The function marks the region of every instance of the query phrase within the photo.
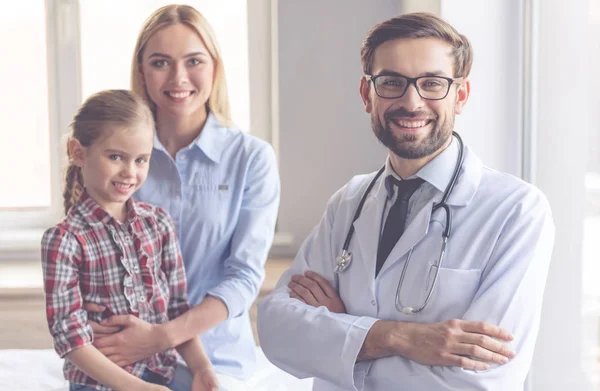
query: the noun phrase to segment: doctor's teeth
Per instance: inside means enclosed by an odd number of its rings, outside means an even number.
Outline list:
[[[411,121],[397,121],[398,124],[403,127],[410,128],[424,127],[427,123],[427,121],[417,121],[419,122]]]

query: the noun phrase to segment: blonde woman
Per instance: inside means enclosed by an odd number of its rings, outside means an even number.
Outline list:
[[[255,346],[248,311],[258,294],[264,275],[264,263],[272,242],[279,201],[279,180],[274,152],[270,145],[235,128],[231,120],[222,58],[213,31],[202,15],[191,6],[171,5],[156,10],[147,20],[142,28],[135,47],[132,65],[132,89],[147,100],[156,120],[156,136],[147,182],[136,194],[136,198],[165,208],[175,220],[187,275],[189,301],[193,308],[180,317],[163,325],[151,325],[131,316],[113,317],[103,325],[93,325],[96,332],[104,336],[95,345],[117,364],[123,366],[169,347],[174,347],[199,335],[223,385],[236,384],[231,388],[242,389],[242,381],[252,373],[255,360]]]

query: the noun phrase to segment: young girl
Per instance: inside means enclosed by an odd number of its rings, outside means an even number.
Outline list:
[[[92,345],[94,334],[88,321],[100,322],[112,315],[132,315],[150,324],[164,323],[188,311],[185,272],[173,222],[163,209],[132,200],[131,196],[143,183],[146,178],[153,145],[154,116],[141,98],[126,90],[108,90],[92,96],[82,105],[71,124],[72,133],[68,141],[69,162],[64,193],[65,220],[45,232],[42,241],[42,256],[48,324],[57,353],[65,358],[64,375],[71,385],[71,390],[177,390],[177,359],[173,349],[166,350],[122,368],[117,365]],[[194,338],[176,348],[193,373],[192,391],[217,389],[217,382],[210,362],[199,340]],[[106,309],[101,313],[87,313],[83,308],[83,302],[97,303]]]

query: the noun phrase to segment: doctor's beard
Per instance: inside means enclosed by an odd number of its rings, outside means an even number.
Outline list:
[[[371,119],[372,128],[376,136],[382,144],[399,157],[406,159],[419,159],[429,156],[433,154],[445,145],[451,136],[454,125],[455,117],[454,113],[443,123],[438,122],[439,117],[434,119],[435,123],[433,127],[421,142],[416,143],[417,137],[412,134],[395,135],[391,128],[391,117],[400,116],[411,118],[432,118],[420,112],[409,112],[401,108],[385,114],[385,127],[381,122],[377,116],[372,112]]]

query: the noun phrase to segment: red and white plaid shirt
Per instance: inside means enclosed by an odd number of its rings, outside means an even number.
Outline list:
[[[163,209],[130,199],[127,203],[127,217],[124,223],[115,220],[84,192],[62,222],[46,231],[42,240],[42,257],[47,318],[56,351],[62,357],[72,350],[93,343],[93,332],[87,320],[100,322],[112,315],[132,314],[152,324],[164,323],[180,315],[188,310],[185,272],[173,221]],[[171,381],[177,360],[173,348],[123,369],[140,378],[146,368]],[[89,377],[68,360],[64,360],[64,378],[73,383],[87,385],[98,390],[111,390]],[[107,307],[103,313],[88,313],[83,308],[84,303],[94,303]]]

